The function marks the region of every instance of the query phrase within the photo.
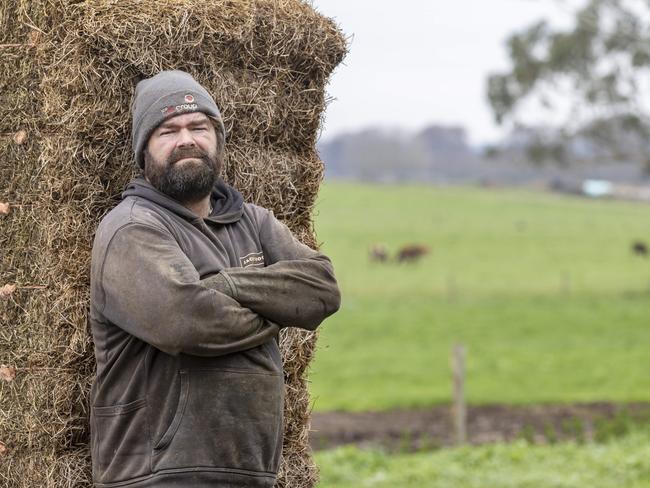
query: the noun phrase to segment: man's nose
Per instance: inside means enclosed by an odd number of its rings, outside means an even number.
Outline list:
[[[194,146],[195,143],[192,131],[186,128],[179,130],[177,146],[182,147]]]

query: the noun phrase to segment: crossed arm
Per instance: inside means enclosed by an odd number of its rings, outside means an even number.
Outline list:
[[[286,225],[282,224],[269,212],[261,225],[260,237],[266,261],[272,263],[266,267],[228,268],[202,282],[204,286],[216,290],[233,298],[243,306],[248,308],[282,326],[293,326],[313,330],[327,317],[337,311],[340,305],[340,295],[331,262],[325,255],[313,250],[296,239]]]
[[[101,311],[106,318],[136,337],[170,354],[182,353],[203,356],[217,356],[255,347],[275,337],[282,325],[314,329],[340,306],[340,296],[329,259],[297,241],[286,227],[269,214],[261,225],[260,236],[267,262],[274,263],[264,268],[230,268],[203,280],[171,235],[155,227],[141,224],[129,224],[118,231],[112,239],[101,270]]]

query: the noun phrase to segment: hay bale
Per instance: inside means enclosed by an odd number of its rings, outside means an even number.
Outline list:
[[[26,131],[28,138],[40,123],[38,116],[42,111],[41,107],[42,99],[40,95],[38,86],[41,74],[39,69],[30,57],[24,55],[25,48],[6,48],[0,57],[0,73],[6,73],[5,77],[0,77],[0,132],[5,136],[12,136],[21,129]],[[34,49],[26,48],[33,53]]]
[[[88,301],[90,249],[96,224],[119,200],[120,192],[133,175],[130,141],[130,106],[135,82],[164,69],[185,69],[210,90],[223,112],[228,135],[224,177],[249,200],[271,209],[307,244],[316,248],[311,213],[323,172],[314,145],[325,102],[324,87],[330,74],[345,54],[345,41],[336,26],[301,0],[137,0],[78,2],[74,0],[9,1],[0,6],[0,25],[4,42],[15,46],[0,48],[0,86],[9,106],[0,131],[0,200],[11,203],[11,212],[0,219],[0,243],[4,251],[0,274],[6,282],[19,285],[15,291],[0,301],[0,363],[16,367],[16,379],[0,382],[0,441],[7,449],[0,457],[1,486],[88,486],[89,480],[87,397],[94,361],[86,321]],[[304,377],[314,351],[316,334],[288,329],[281,336],[286,385],[285,442],[278,486],[310,487],[318,478],[308,447],[309,400]],[[13,138],[18,130],[26,130],[26,139]]]
[[[4,0],[0,5],[0,44],[21,44],[34,43],[34,31],[41,33],[48,33],[55,29],[62,20],[66,5],[71,2],[64,0],[43,0],[39,1],[23,0]]]
[[[69,450],[64,452],[49,449],[40,452],[32,458],[17,459],[9,456],[3,459],[3,464],[0,473],[0,486],[15,488],[53,487],[60,488],[85,487],[92,486],[90,473],[87,467],[90,463],[90,455],[89,451],[82,449]]]

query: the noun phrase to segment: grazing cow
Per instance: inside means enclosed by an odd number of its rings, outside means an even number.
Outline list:
[[[430,248],[427,246],[419,244],[411,244],[403,247],[398,251],[397,260],[399,263],[406,262],[414,262],[420,259],[421,257],[430,253]]]
[[[646,257],[648,254],[648,247],[646,243],[642,241],[635,241],[632,245],[632,251],[635,255],[640,256]]]
[[[388,254],[387,250],[385,246],[381,244],[376,244],[371,247],[370,252],[370,260],[378,262],[386,262],[388,259]]]

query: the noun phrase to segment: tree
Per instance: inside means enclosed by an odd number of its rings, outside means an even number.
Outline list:
[[[573,28],[565,30],[552,29],[546,21],[540,21],[509,37],[507,44],[512,67],[509,72],[490,75],[487,82],[488,98],[497,122],[501,124],[509,121],[517,125],[527,125],[522,120],[533,110],[555,114],[560,136],[552,144],[560,160],[569,153],[556,148],[567,144],[577,137],[590,140],[601,153],[612,159],[641,161],[650,171],[650,44],[650,0],[589,0],[576,12]]]

